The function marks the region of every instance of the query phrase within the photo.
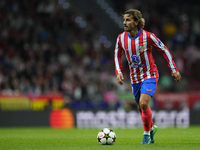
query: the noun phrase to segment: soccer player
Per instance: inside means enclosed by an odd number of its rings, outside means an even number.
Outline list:
[[[152,55],[152,47],[158,50],[164,57],[167,61],[169,67],[171,71],[172,76],[176,81],[180,82],[181,76],[174,62],[171,54],[168,49],[153,33],[143,30],[145,24],[145,20],[142,16],[141,12],[135,9],[126,10],[122,16],[123,18],[124,32],[118,35],[116,43],[114,55],[115,67],[115,72],[117,76],[117,80],[118,84],[123,85],[123,81],[124,79],[122,71],[121,72],[122,66],[122,52],[124,52],[129,65],[130,73],[130,78],[132,86],[132,91],[135,98],[136,103],[142,119],[144,129],[143,140],[141,144],[147,144],[154,143],[154,136],[157,130],[157,126],[153,124],[152,117],[152,112],[149,106],[150,100],[153,96],[157,87],[158,80],[159,78],[159,74]]]

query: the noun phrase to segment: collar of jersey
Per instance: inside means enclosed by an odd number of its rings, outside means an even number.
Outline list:
[[[138,32],[138,33],[135,38],[131,38],[130,34],[129,36],[129,31],[128,33],[128,37],[133,40],[135,40],[138,36],[139,38],[139,36],[141,33],[141,28]]]

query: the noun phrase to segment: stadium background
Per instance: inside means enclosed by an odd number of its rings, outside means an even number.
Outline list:
[[[0,96],[0,127],[33,126],[50,126],[54,128],[72,128],[75,126],[82,128],[111,126],[112,127],[141,127],[140,119],[131,93],[131,88],[129,80],[129,72],[126,60],[123,61],[123,70],[125,78],[125,85],[121,86],[117,85],[114,69],[114,63],[113,59],[114,47],[117,35],[123,32],[123,23],[120,14],[130,8],[135,8],[141,11],[146,22],[145,29],[152,32],[163,41],[173,55],[176,64],[182,76],[182,82],[176,83],[172,78],[168,67],[166,61],[162,55],[154,49],[153,54],[160,73],[160,78],[155,96],[151,102],[151,106],[155,112],[153,117],[155,122],[162,127],[187,127],[191,125],[200,125],[199,117],[200,111],[200,74],[199,70],[200,60],[200,7],[199,2],[193,1],[179,0],[175,1],[169,0],[151,0],[147,1],[135,0],[126,0],[122,1],[118,0],[86,0],[88,2],[77,0],[1,0],[0,5],[0,83],[1,87]],[[108,116],[105,120],[105,115]]]

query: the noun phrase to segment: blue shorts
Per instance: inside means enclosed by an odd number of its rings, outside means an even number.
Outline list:
[[[153,97],[154,94],[156,90],[158,81],[159,78],[150,78],[152,79],[147,79],[144,81],[140,83],[136,84],[132,84],[132,91],[135,98],[135,101],[138,102],[139,102],[140,96],[142,94],[147,94]]]

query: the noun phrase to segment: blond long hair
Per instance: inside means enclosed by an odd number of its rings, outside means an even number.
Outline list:
[[[138,27],[139,29],[143,29],[145,25],[145,20],[146,19],[142,18],[142,15],[140,11],[136,9],[130,9],[126,11],[122,14],[122,16],[123,18],[125,14],[129,14],[133,16],[134,21],[138,21]]]

